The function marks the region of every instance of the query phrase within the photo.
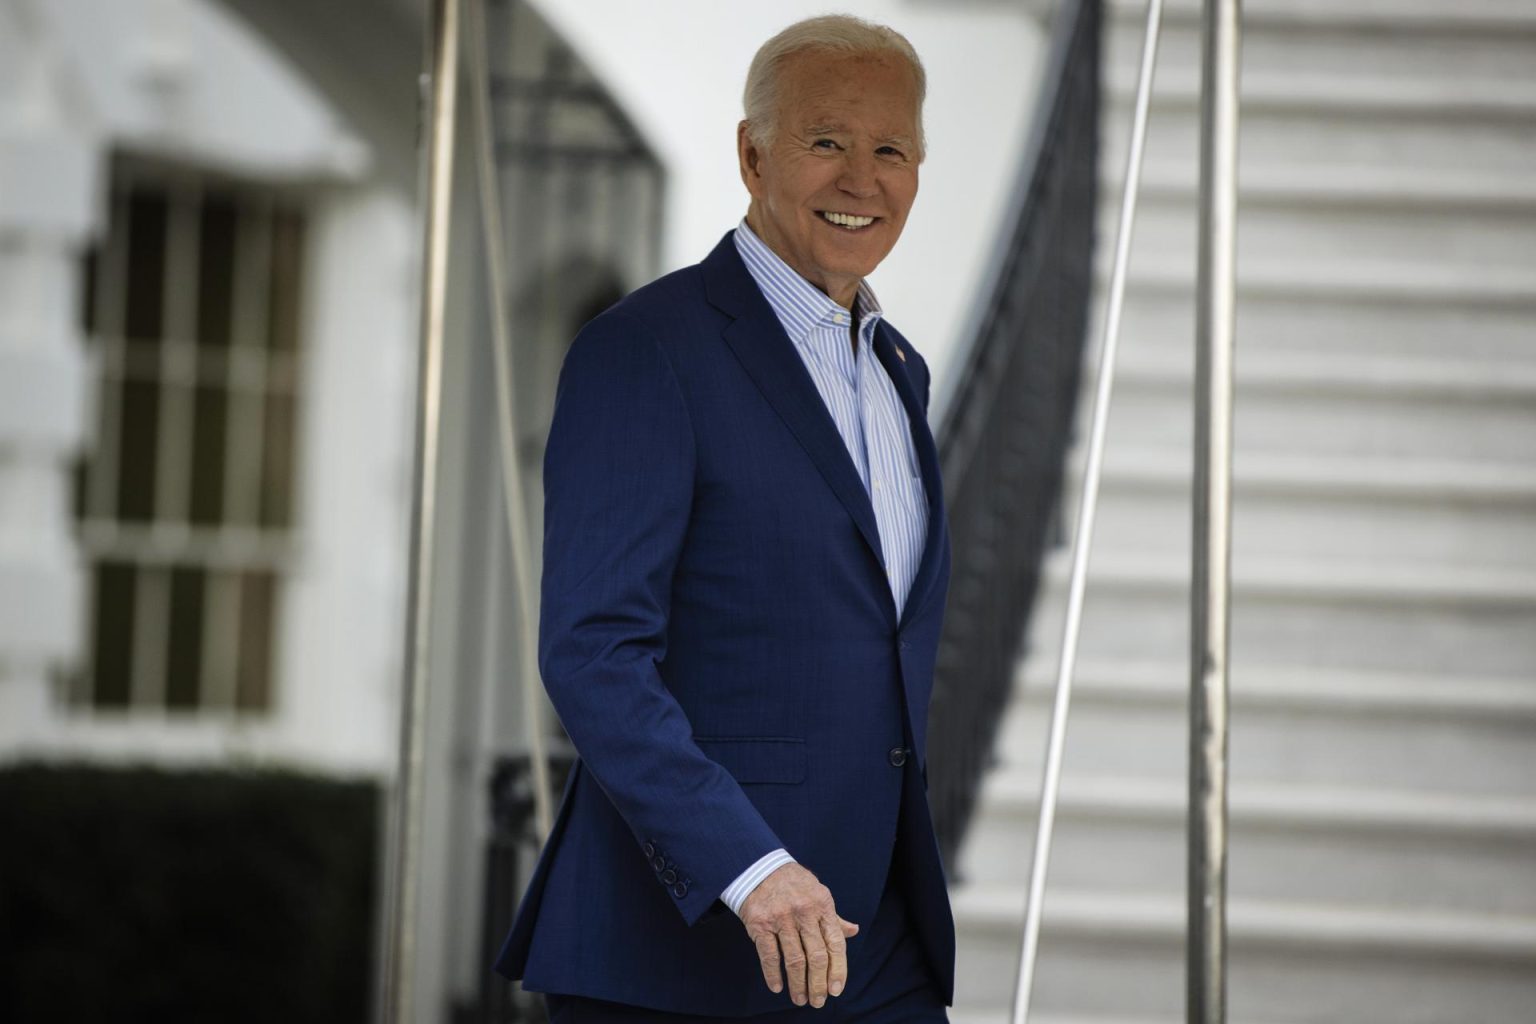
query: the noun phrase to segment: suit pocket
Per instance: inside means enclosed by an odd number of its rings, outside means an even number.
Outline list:
[[[695,737],[695,741],[705,755],[723,767],[740,783],[796,784],[803,782],[806,774],[807,758],[804,739],[765,737]]]

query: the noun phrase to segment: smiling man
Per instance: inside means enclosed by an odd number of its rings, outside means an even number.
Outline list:
[[[954,929],[926,796],[925,724],[951,563],[936,450],[926,420],[930,374],[916,350],[890,326],[865,279],[896,245],[917,192],[925,73],[909,43],[892,29],[837,15],[797,22],[764,44],[750,66],[736,148],[750,203],[744,219],[703,262],[641,288],[582,329],[564,363],[544,465],[546,506],[539,656],[544,683],[579,755],[552,831],[496,967],[546,997],[553,1024],[736,1019],[773,1022],[821,1016],[853,1021],[944,1021],[954,986]]]

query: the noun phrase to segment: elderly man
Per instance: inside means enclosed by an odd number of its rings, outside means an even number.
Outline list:
[[[891,29],[840,16],[798,22],[763,45],[749,71],[737,143],[741,174],[751,198],[745,219],[701,262],[640,289],[583,328],[563,367],[547,452],[540,660],[545,685],[579,755],[550,837],[496,967],[545,995],[553,1022],[787,1019],[823,1014],[856,1021],[943,1021],[953,990],[954,930],[926,797],[925,726],[950,565],[937,455],[926,421],[930,374],[918,352],[888,324],[865,278],[894,247],[917,192],[925,73],[909,42]]]

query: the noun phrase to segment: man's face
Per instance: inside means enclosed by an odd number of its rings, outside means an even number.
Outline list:
[[[760,149],[747,136],[745,122],[738,131],[738,152],[742,176],[752,197],[747,223],[786,263],[840,304],[850,308],[859,280],[874,270],[898,240],[918,188],[918,138],[916,85],[910,68],[896,54],[852,55],[813,50],[794,55],[781,70],[777,130],[771,145]]]

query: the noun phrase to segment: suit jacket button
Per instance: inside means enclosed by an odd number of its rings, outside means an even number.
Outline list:
[[[644,854],[648,860],[655,855],[655,848],[653,843],[646,842],[643,847]]]
[[[906,763],[908,754],[906,748],[900,747],[895,747],[890,750],[888,756],[889,762],[892,766],[901,767]]]
[[[664,883],[668,885],[672,885],[678,881],[678,877],[675,871],[669,868],[662,873],[661,878]]]
[[[666,864],[665,858],[658,854],[651,860],[651,865],[655,871],[660,872],[665,868]]]
[[[676,898],[681,899],[687,895],[688,889],[687,883],[680,881],[673,885],[671,892]]]

